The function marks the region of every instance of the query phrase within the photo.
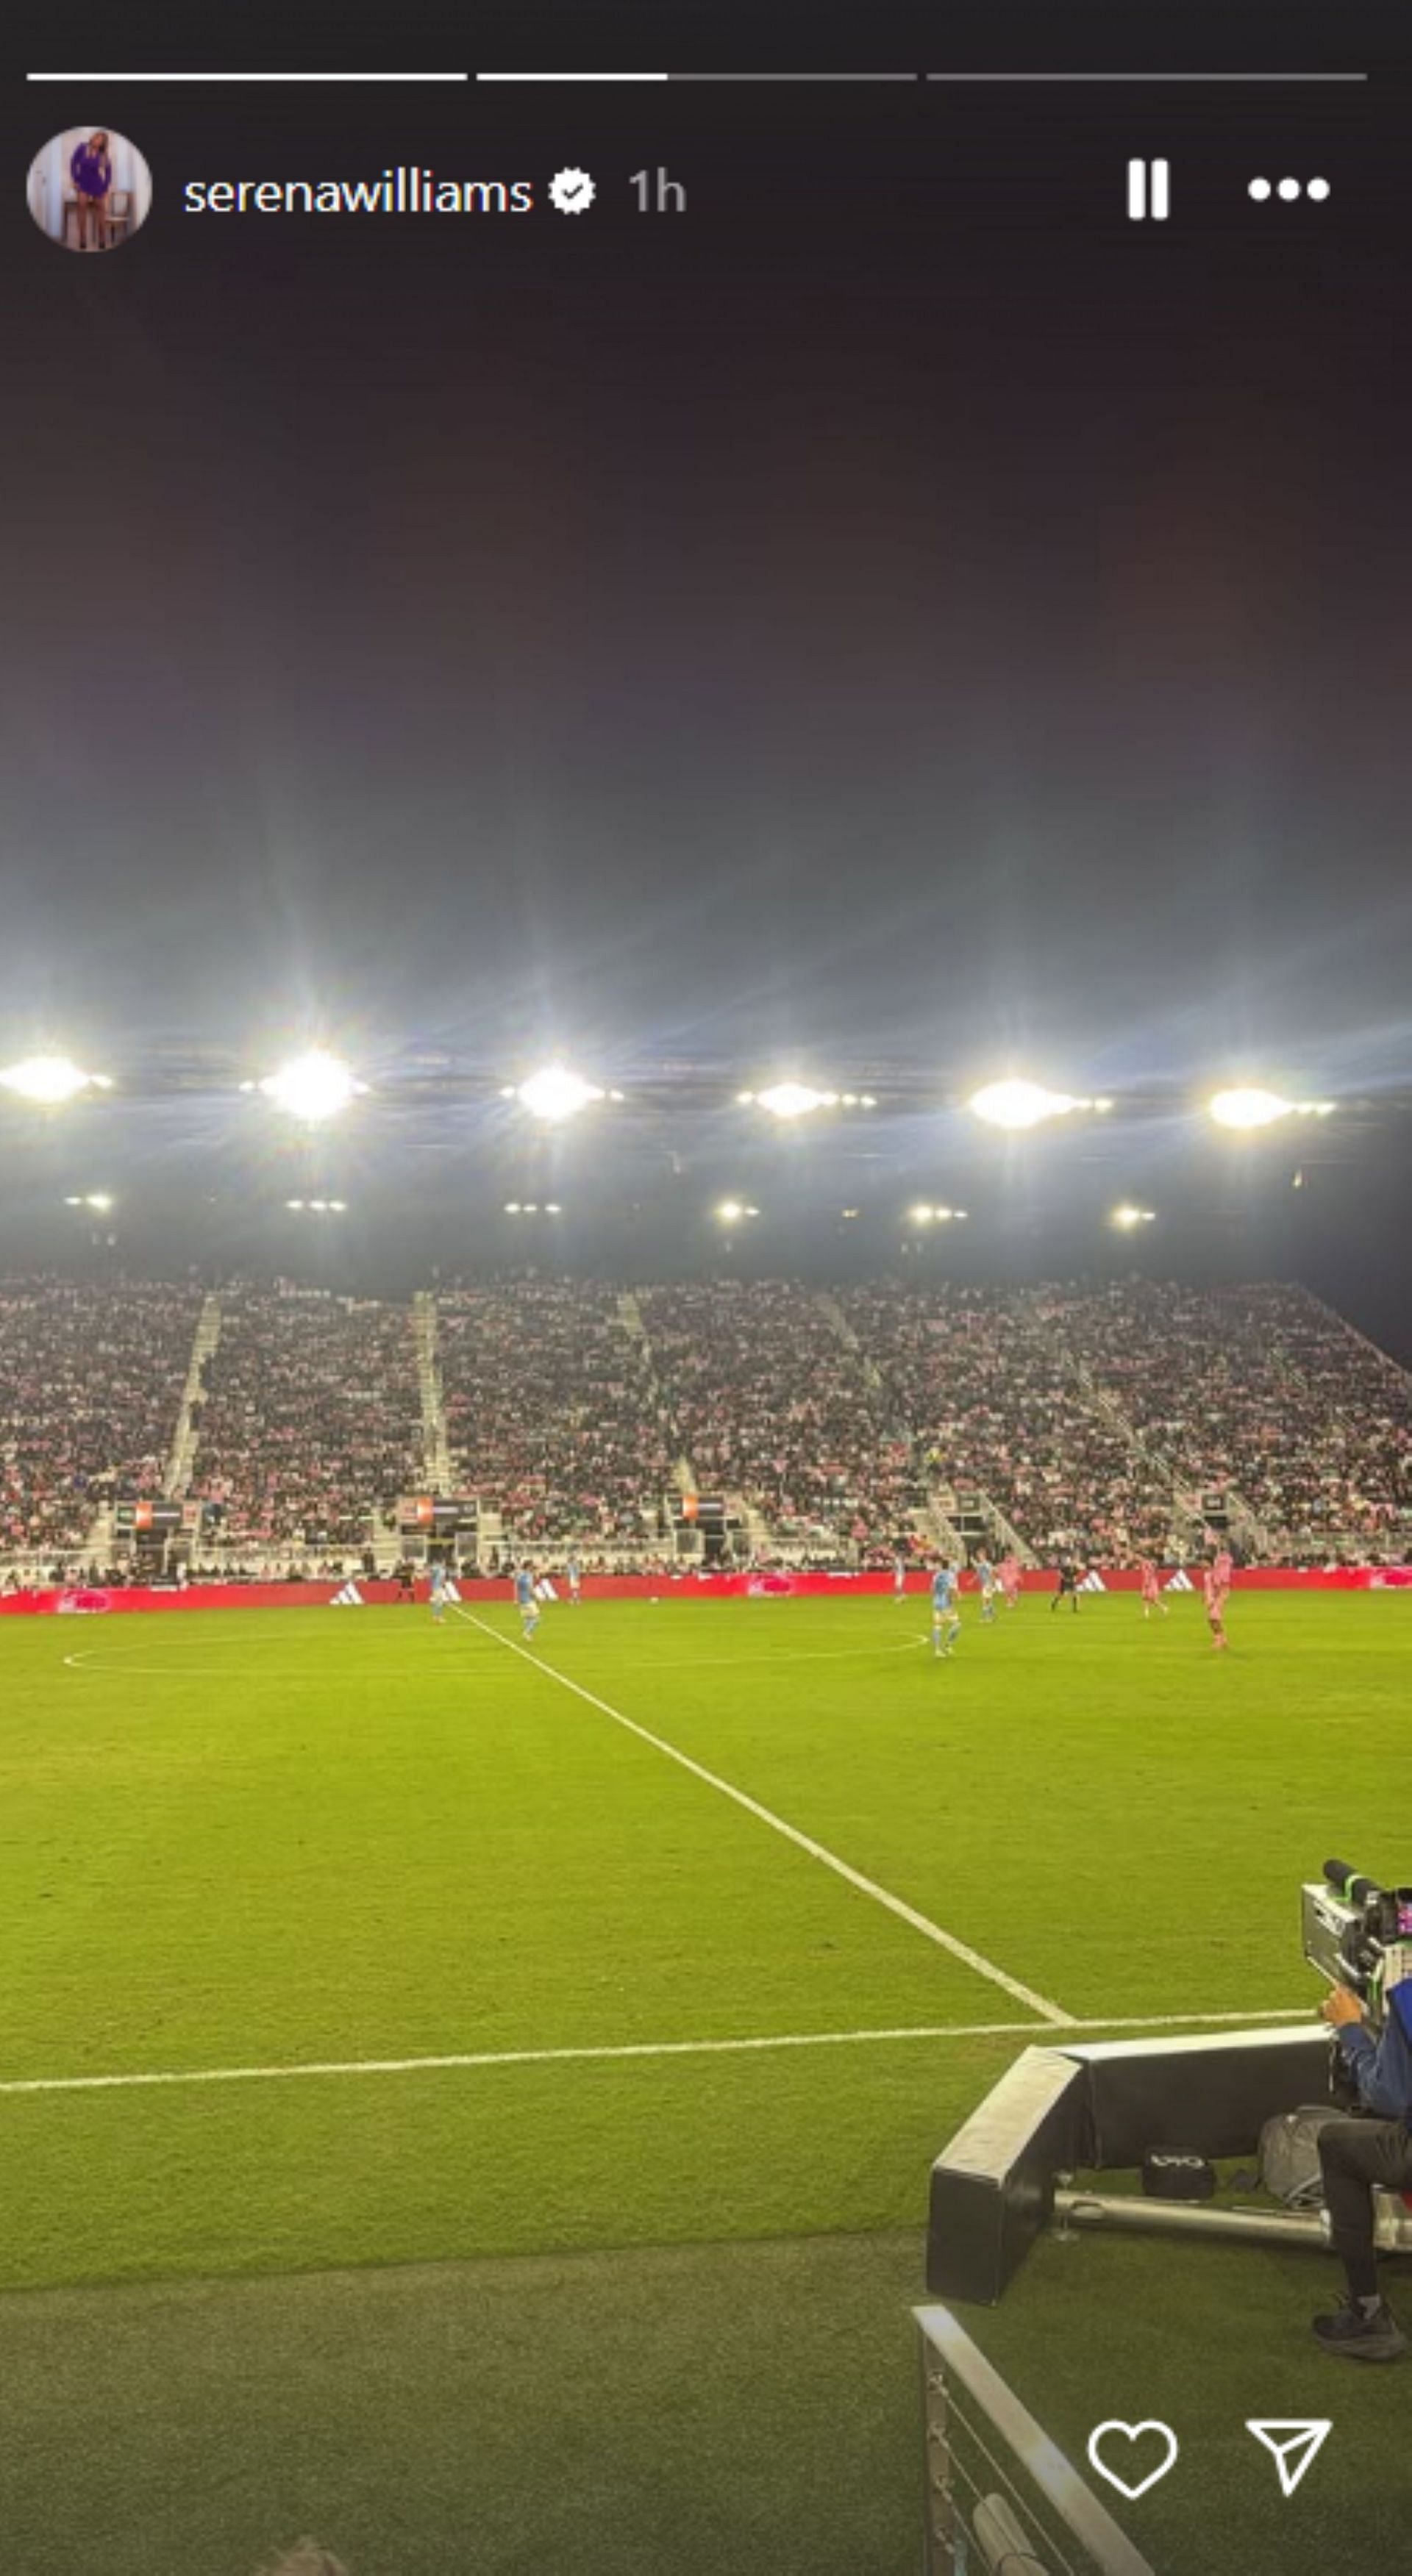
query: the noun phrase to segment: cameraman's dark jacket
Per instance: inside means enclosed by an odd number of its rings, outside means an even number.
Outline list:
[[[1412,2128],[1412,1978],[1393,1986],[1388,1996],[1386,2020],[1381,2037],[1376,2041],[1363,2023],[1340,2027],[1337,2039],[1355,2084],[1360,2105],[1383,2119],[1400,2120]]]

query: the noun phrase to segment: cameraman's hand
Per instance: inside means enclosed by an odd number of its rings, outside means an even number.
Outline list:
[[[1321,2015],[1331,2027],[1338,2028],[1358,2023],[1364,2019],[1364,2007],[1361,2001],[1347,1989],[1341,1986],[1335,1986],[1321,2004]]]

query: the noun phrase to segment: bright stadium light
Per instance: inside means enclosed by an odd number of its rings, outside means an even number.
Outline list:
[[[715,1213],[722,1224],[732,1226],[744,1220],[759,1217],[759,1208],[753,1205],[731,1198],[718,1203]]]
[[[839,1104],[839,1095],[833,1091],[822,1091],[801,1083],[787,1080],[778,1083],[752,1096],[758,1105],[780,1121],[792,1120]]]
[[[1110,1222],[1117,1228],[1124,1231],[1131,1231],[1144,1224],[1155,1221],[1155,1211],[1124,1202],[1111,1211]]]
[[[0,1071],[0,1083],[24,1099],[41,1106],[62,1106],[88,1088],[111,1089],[111,1078],[83,1071],[68,1058],[56,1055],[36,1055]]]
[[[509,1087],[502,1094],[516,1099],[537,1118],[552,1123],[561,1122],[579,1113],[588,1105],[605,1097],[604,1090],[563,1066],[556,1064],[541,1069],[517,1086]]]
[[[354,1097],[367,1091],[367,1085],[359,1081],[343,1061],[322,1048],[313,1048],[284,1064],[271,1075],[241,1088],[260,1092],[284,1113],[305,1123],[319,1123],[343,1111]]]
[[[1022,1131],[1077,1110],[1093,1110],[1103,1115],[1115,1106],[1109,1097],[1081,1097],[1054,1091],[1025,1079],[1011,1078],[986,1085],[973,1094],[967,1104],[975,1115],[987,1122],[1012,1131]]]
[[[908,1211],[910,1221],[918,1226],[967,1220],[968,1211],[945,1204],[916,1203]]]
[[[1329,1101],[1294,1102],[1262,1087],[1250,1086],[1225,1090],[1214,1095],[1207,1104],[1209,1114],[1215,1122],[1230,1129],[1249,1132],[1271,1125],[1290,1115],[1323,1117],[1333,1113],[1334,1103]]]

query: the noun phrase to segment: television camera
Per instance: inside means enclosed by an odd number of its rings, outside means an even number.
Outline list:
[[[1303,1956],[1331,1985],[1343,1985],[1363,2003],[1368,2024],[1375,2032],[1382,2026],[1387,1988],[1412,1972],[1412,1887],[1386,1888],[1335,1858],[1324,1862],[1322,1881],[1304,1884],[1301,1893]]]

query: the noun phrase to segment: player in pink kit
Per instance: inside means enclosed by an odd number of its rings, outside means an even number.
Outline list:
[[[1007,1553],[1000,1561],[996,1569],[1003,1597],[1007,1607],[1013,1610],[1017,1605],[1021,1587],[1019,1563],[1013,1553]]]
[[[1146,1621],[1155,1608],[1164,1616],[1169,1614],[1169,1606],[1162,1595],[1159,1569],[1153,1560],[1145,1557],[1139,1559],[1138,1565],[1143,1616]]]
[[[1231,1588],[1234,1570],[1233,1559],[1228,1548],[1223,1545],[1214,1558],[1212,1570],[1219,1588],[1223,1607]]]
[[[1213,1565],[1203,1570],[1203,1591],[1214,1651],[1224,1650],[1228,1644],[1223,1621],[1225,1593],[1218,1578],[1217,1565]]]

